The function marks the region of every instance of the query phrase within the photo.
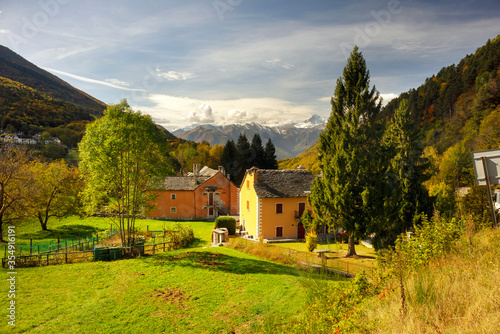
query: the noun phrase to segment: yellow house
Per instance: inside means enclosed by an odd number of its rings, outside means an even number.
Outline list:
[[[299,219],[306,208],[307,202],[307,195],[310,191],[311,185],[315,176],[306,170],[302,169],[290,170],[269,170],[253,167],[247,171],[240,187],[240,223],[242,231],[246,231],[246,235],[259,239],[303,239],[305,235],[305,230]]]

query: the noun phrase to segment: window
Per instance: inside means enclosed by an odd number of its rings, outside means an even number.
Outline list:
[[[248,179],[246,182],[247,189],[250,189],[250,182]]]
[[[247,200],[246,205],[247,211],[251,210],[250,209],[250,202],[251,201]]]
[[[172,200],[175,200],[176,198],[176,194],[172,193],[170,197],[171,197]]]
[[[170,209],[170,213],[176,213],[176,207],[171,207]]]
[[[283,203],[276,203],[276,214],[282,214],[283,212]]]
[[[281,226],[277,226],[276,229],[276,237],[282,237],[283,235],[283,227]]]

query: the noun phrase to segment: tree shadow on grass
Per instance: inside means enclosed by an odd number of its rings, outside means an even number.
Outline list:
[[[96,232],[96,226],[77,224],[79,225],[66,225],[58,226],[57,228],[44,231],[41,230],[35,233],[22,233],[18,235],[23,238],[28,239],[32,239],[38,241],[48,239],[58,239],[58,235],[61,240],[68,239],[73,239],[84,238],[91,235]]]
[[[308,272],[300,269],[280,264],[267,261],[234,256],[211,251],[189,251],[178,253],[164,253],[158,256],[144,257],[143,260],[149,264],[161,266],[176,266],[197,269],[204,269],[212,271],[223,272],[239,275],[252,274],[265,274],[280,275],[303,276],[308,274]],[[333,274],[327,277],[317,277],[321,279],[336,280],[346,280]]]

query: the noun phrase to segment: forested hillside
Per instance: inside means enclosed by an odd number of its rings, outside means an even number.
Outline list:
[[[500,126],[494,124],[498,117],[500,98],[500,37],[496,37],[493,41],[489,41],[472,55],[468,55],[460,61],[458,65],[452,65],[440,70],[438,74],[427,79],[425,83],[416,89],[403,93],[397,98],[389,102],[384,111],[384,115],[389,119],[398,107],[402,99],[407,99],[409,108],[421,126],[421,133],[425,141],[426,146],[433,146],[440,155],[451,147],[461,142],[465,144],[468,149],[473,150],[492,148],[499,145],[499,136]]]
[[[106,108],[105,104],[84,92],[77,89],[61,79],[42,69],[31,63],[22,57],[5,47],[0,45],[0,77],[4,77],[21,83],[27,86],[37,90],[53,98],[72,103],[78,106],[88,113],[95,115],[101,115]]]
[[[496,37],[477,50],[474,54],[468,55],[460,61],[458,65],[451,65],[440,70],[438,74],[429,78],[419,87],[403,93],[397,98],[389,102],[382,112],[382,117],[390,123],[403,98],[408,101],[408,106],[414,121],[419,127],[421,142],[425,147],[425,154],[430,159],[431,167],[428,172],[435,177],[430,183],[438,184],[442,181],[450,181],[453,186],[471,185],[473,181],[472,162],[470,158],[470,151],[488,149],[500,147],[500,37]],[[317,150],[313,147],[295,158],[280,161],[280,168],[295,168],[301,164],[313,171],[317,171],[315,164],[311,162],[311,158],[317,155]]]

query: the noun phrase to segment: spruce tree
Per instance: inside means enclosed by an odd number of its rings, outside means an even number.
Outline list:
[[[276,152],[275,147],[271,139],[269,138],[264,149],[264,158],[265,164],[263,168],[270,169],[278,169],[278,163],[276,157],[275,150]]]
[[[262,144],[262,140],[259,134],[257,132],[253,137],[251,145],[252,157],[253,157],[251,165],[260,168],[265,168],[265,158],[264,154],[265,154],[263,145]]]
[[[314,181],[310,200],[316,212],[317,216],[326,218],[330,226],[342,228],[349,236],[347,257],[356,255],[355,248],[355,240],[366,235],[374,221],[370,214],[377,205],[373,202],[380,199],[378,185],[373,179],[380,173],[381,167],[378,151],[380,147],[381,131],[376,121],[381,109],[379,94],[374,87],[370,89],[369,72],[361,52],[355,47],[347,60],[347,64],[343,71],[343,76],[338,79],[334,95],[331,100],[332,111],[325,130],[320,134],[318,150],[321,170],[322,175]]]
[[[223,166],[227,174],[229,174],[232,180],[236,182],[235,179],[241,171],[241,167],[239,165],[239,160],[238,151],[236,145],[233,140],[228,140],[225,145],[223,151],[221,158],[220,165]]]
[[[388,235],[384,238],[390,241],[396,238],[398,234],[406,231],[411,228],[422,212],[428,215],[432,213],[432,207],[428,193],[422,184],[427,178],[424,172],[428,166],[428,160],[422,157],[423,149],[423,145],[418,132],[418,128],[413,116],[412,110],[409,109],[407,99],[402,99],[395,113],[386,137],[387,146],[390,148],[392,157],[390,163],[391,171],[395,174],[397,180],[395,190],[393,193],[393,208],[394,216],[389,220],[393,223],[392,230],[388,226],[384,229],[385,233],[392,233],[392,236]]]
[[[237,144],[238,156],[238,171],[235,175],[235,184],[239,185],[242,181],[244,176],[247,169],[251,168],[254,160],[253,153],[247,138],[244,134],[240,134]]]

